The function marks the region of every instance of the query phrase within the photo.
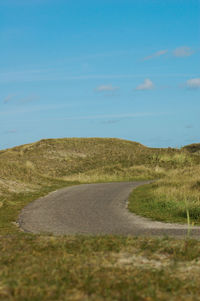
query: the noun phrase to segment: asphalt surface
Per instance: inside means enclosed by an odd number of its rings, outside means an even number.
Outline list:
[[[128,211],[127,206],[127,201],[129,196],[133,189],[141,185],[149,183],[146,181],[141,182],[129,182],[94,184],[85,184],[61,189],[50,194],[31,203],[22,210],[18,222],[21,229],[26,232],[39,233],[50,233],[56,235],[69,235],[74,234],[97,235],[111,234],[128,235],[142,235],[147,236],[152,235],[161,236],[166,235],[170,236],[183,237],[187,234],[187,225],[172,224],[152,221],[146,218],[140,217]],[[194,227],[191,231],[191,235],[200,238],[200,227]]]

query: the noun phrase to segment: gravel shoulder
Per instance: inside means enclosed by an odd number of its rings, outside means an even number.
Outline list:
[[[150,181],[141,181],[139,182],[118,182],[112,183],[90,184],[79,185],[65,188],[51,193],[50,194],[31,203],[22,210],[18,222],[21,229],[26,232],[39,233],[50,233],[56,235],[69,235],[73,234],[98,235],[112,234],[121,235],[141,235],[148,236],[152,235],[161,236],[166,235],[180,237],[187,235],[187,225],[174,224],[152,221],[146,218],[141,217],[129,212],[127,208],[127,204],[128,198],[133,189],[141,185],[148,184]],[[191,235],[197,238],[200,236],[200,227],[193,227],[191,231]]]

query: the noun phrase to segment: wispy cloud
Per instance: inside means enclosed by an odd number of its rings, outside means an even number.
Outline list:
[[[6,104],[10,102],[13,98],[15,95],[14,94],[10,94],[4,98],[3,103]]]
[[[30,1],[24,0],[18,0],[17,2],[14,0],[7,0],[6,3],[6,5],[11,5],[13,4],[21,6],[22,5],[34,5],[43,4],[47,1],[45,0],[28,0]]]
[[[184,127],[187,129],[192,129],[193,127],[193,125],[189,124]]]
[[[186,84],[188,88],[195,89],[196,89],[200,88],[200,78],[195,78],[188,80]]]
[[[38,96],[34,95],[30,95],[23,98],[16,98],[16,94],[11,94],[7,96],[3,99],[3,103],[5,104],[9,104],[8,103],[14,100],[15,103],[22,104],[30,102],[34,100],[38,99]],[[15,96],[15,100],[14,98]]]
[[[152,59],[158,57],[165,55],[168,51],[167,49],[165,50],[161,50],[156,52],[151,55],[144,58],[143,59],[144,61]]]
[[[192,48],[187,46],[184,46],[176,48],[173,52],[173,56],[178,57],[186,57],[190,56],[195,52],[191,49]]]
[[[141,112],[139,113],[130,113],[118,114],[114,114],[96,115],[78,116],[74,116],[63,118],[66,120],[89,120],[106,119],[111,119],[132,118],[142,117],[162,115],[164,113],[159,113],[145,112]]]
[[[21,104],[22,103],[29,103],[30,102],[38,99],[38,96],[34,95],[30,95],[26,97],[19,100]]]
[[[46,111],[52,111],[69,108],[70,107],[76,107],[76,106],[72,101],[71,103],[57,104],[42,105],[20,106],[14,106],[11,110],[10,108],[6,110],[0,110],[0,116],[14,116],[22,114],[27,114],[37,112]]]
[[[41,69],[39,70],[28,70],[14,71],[10,71],[2,73],[0,73],[0,82],[4,83],[11,82],[27,82],[38,81],[42,80],[49,75],[50,72],[53,73],[53,70],[49,69]]]
[[[187,57],[192,55],[193,53],[194,55],[194,51],[191,47],[185,46],[181,46],[176,48],[172,51],[169,52],[172,53],[173,56],[178,57]],[[145,57],[143,60],[144,61],[150,60],[158,57],[166,55],[169,51],[168,49],[164,49],[166,50],[161,50],[156,52],[151,55]]]
[[[7,134],[13,134],[17,133],[17,130],[15,129],[11,129],[13,130],[8,130],[3,133]]]
[[[155,87],[154,86],[153,82],[149,79],[148,78],[144,80],[144,82],[136,87],[136,90],[141,90],[139,91],[147,90],[151,90]]]
[[[0,83],[24,82],[41,82],[45,81],[49,82],[58,81],[75,81],[96,80],[96,79],[103,80],[123,79],[140,78],[144,78],[145,76],[158,77],[195,77],[196,75],[195,74],[177,73],[169,73],[139,74],[140,73],[134,74],[95,74],[73,75],[67,75],[64,73],[60,73],[54,74],[56,73],[51,70],[25,70],[27,71],[15,72],[0,73]]]
[[[115,87],[111,85],[102,85],[97,87],[96,86],[95,91],[100,92],[113,92],[119,90],[119,87]]]
[[[122,120],[120,119],[109,119],[111,120],[107,120],[101,121],[101,124],[108,124],[109,125],[118,123]]]

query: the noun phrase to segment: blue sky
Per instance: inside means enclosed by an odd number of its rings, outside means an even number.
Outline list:
[[[178,147],[200,141],[200,0],[194,0],[59,0],[0,0],[0,130],[1,138],[0,149],[31,142],[44,138],[71,137],[114,137],[132,140],[152,147]]]

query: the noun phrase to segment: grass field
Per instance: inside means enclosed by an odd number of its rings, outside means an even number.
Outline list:
[[[70,236],[62,237],[55,237],[47,235],[37,236],[20,232],[16,224],[17,217],[21,209],[31,201],[56,189],[70,185],[82,183],[152,179],[157,180],[153,184],[137,188],[130,197],[129,204],[129,209],[134,212],[158,220],[186,223],[187,219],[186,209],[188,209],[192,222],[200,225],[200,144],[187,146],[181,149],[156,149],[148,148],[138,143],[116,139],[74,139],[52,139],[44,140],[31,144],[0,151],[0,283],[0,300],[19,301],[42,300],[200,300],[199,282],[200,278],[200,242],[193,240],[178,240],[166,238],[137,238],[113,236],[97,237]]]
[[[32,300],[36,301],[45,300],[129,300],[199,300],[200,262],[199,258],[200,250],[200,243],[192,240],[180,241],[171,239],[139,238],[108,236],[104,237],[62,237],[19,235],[0,239],[0,249],[1,253],[0,262],[1,267],[0,274],[0,300],[7,300],[25,301]]]

